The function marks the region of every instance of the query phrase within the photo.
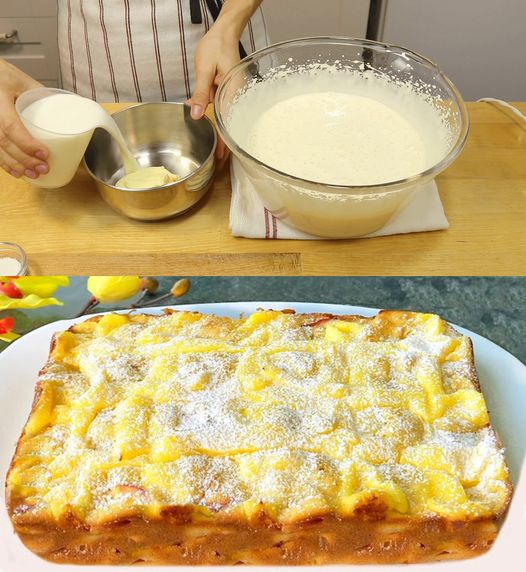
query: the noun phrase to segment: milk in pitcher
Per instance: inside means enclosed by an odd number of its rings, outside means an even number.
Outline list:
[[[38,88],[21,95],[17,101],[17,109],[25,126],[35,138],[42,142],[49,149],[49,174],[41,175],[37,180],[27,179],[31,183],[43,188],[54,188],[66,185],[74,176],[95,128],[103,128],[115,138],[119,144],[126,172],[138,170],[139,166],[127,147],[115,122],[107,112],[95,101],[61,90]]]

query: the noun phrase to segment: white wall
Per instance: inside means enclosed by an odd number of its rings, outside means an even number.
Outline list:
[[[437,63],[457,86],[467,101],[489,96],[511,101],[526,100],[526,0],[387,0],[383,38],[384,41],[403,45],[428,57]]]
[[[262,5],[266,20],[268,32],[272,43],[300,37],[327,35],[337,35],[364,38],[366,33],[369,0],[264,0]]]

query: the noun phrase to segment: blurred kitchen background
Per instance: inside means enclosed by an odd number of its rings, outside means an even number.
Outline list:
[[[511,101],[526,101],[526,0],[322,0],[264,0],[263,7],[271,42],[300,37],[322,35],[337,35],[375,39],[404,46],[437,62],[460,90],[465,100],[474,100],[484,97],[494,97]],[[0,0],[0,55],[46,85],[59,87],[60,81],[57,44],[56,0]]]

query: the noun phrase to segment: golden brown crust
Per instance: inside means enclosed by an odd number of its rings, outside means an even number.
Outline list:
[[[439,517],[420,518],[416,517],[386,518],[386,508],[378,498],[370,498],[357,509],[351,518],[339,517],[329,513],[314,514],[308,519],[284,524],[276,521],[263,508],[248,519],[240,514],[204,516],[185,506],[168,506],[162,509],[158,518],[147,519],[133,513],[116,515],[112,521],[90,526],[69,512],[57,522],[35,517],[22,496],[16,497],[6,485],[7,508],[16,532],[27,547],[42,558],[59,563],[92,564],[228,564],[295,565],[337,563],[406,563],[475,557],[487,550],[493,542],[506,511],[483,518],[457,520]],[[314,328],[333,318],[351,322],[367,320],[361,316],[312,313],[301,315],[303,324]],[[383,311],[382,315],[403,332],[406,319],[412,313]],[[472,344],[470,340],[471,376],[476,389],[481,392],[474,364]],[[37,383],[32,408],[32,413],[38,404],[42,392],[41,384]],[[513,487],[507,482],[508,503],[511,497]],[[93,316],[88,322],[99,322],[102,316]],[[20,448],[19,439],[10,472]],[[56,337],[51,342],[50,353],[55,349]],[[80,331],[76,324],[69,331]],[[210,327],[213,332],[215,326],[212,321]]]
[[[61,563],[94,564],[214,564],[305,565],[335,563],[406,563],[468,558],[480,555],[493,544],[501,521],[488,518],[465,522],[438,518],[422,519],[377,520],[373,518],[338,519],[332,516],[320,517],[290,525],[269,524],[264,518],[262,523],[253,522],[249,528],[244,523],[188,522],[188,514],[173,512],[161,520],[147,522],[140,518],[134,517],[96,527],[85,527],[77,523],[65,524],[59,529],[49,525],[16,524],[20,519],[14,519],[17,533],[28,548],[45,559]]]

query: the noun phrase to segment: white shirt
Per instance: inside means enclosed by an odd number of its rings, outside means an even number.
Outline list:
[[[196,44],[214,22],[204,0],[199,0],[202,16],[202,24],[192,24],[190,12],[190,0],[58,0],[58,36],[63,88],[102,102],[121,101],[180,101],[190,97],[195,77],[194,68],[194,55]],[[269,44],[262,12],[259,8],[248,24],[241,40],[248,54]]]

